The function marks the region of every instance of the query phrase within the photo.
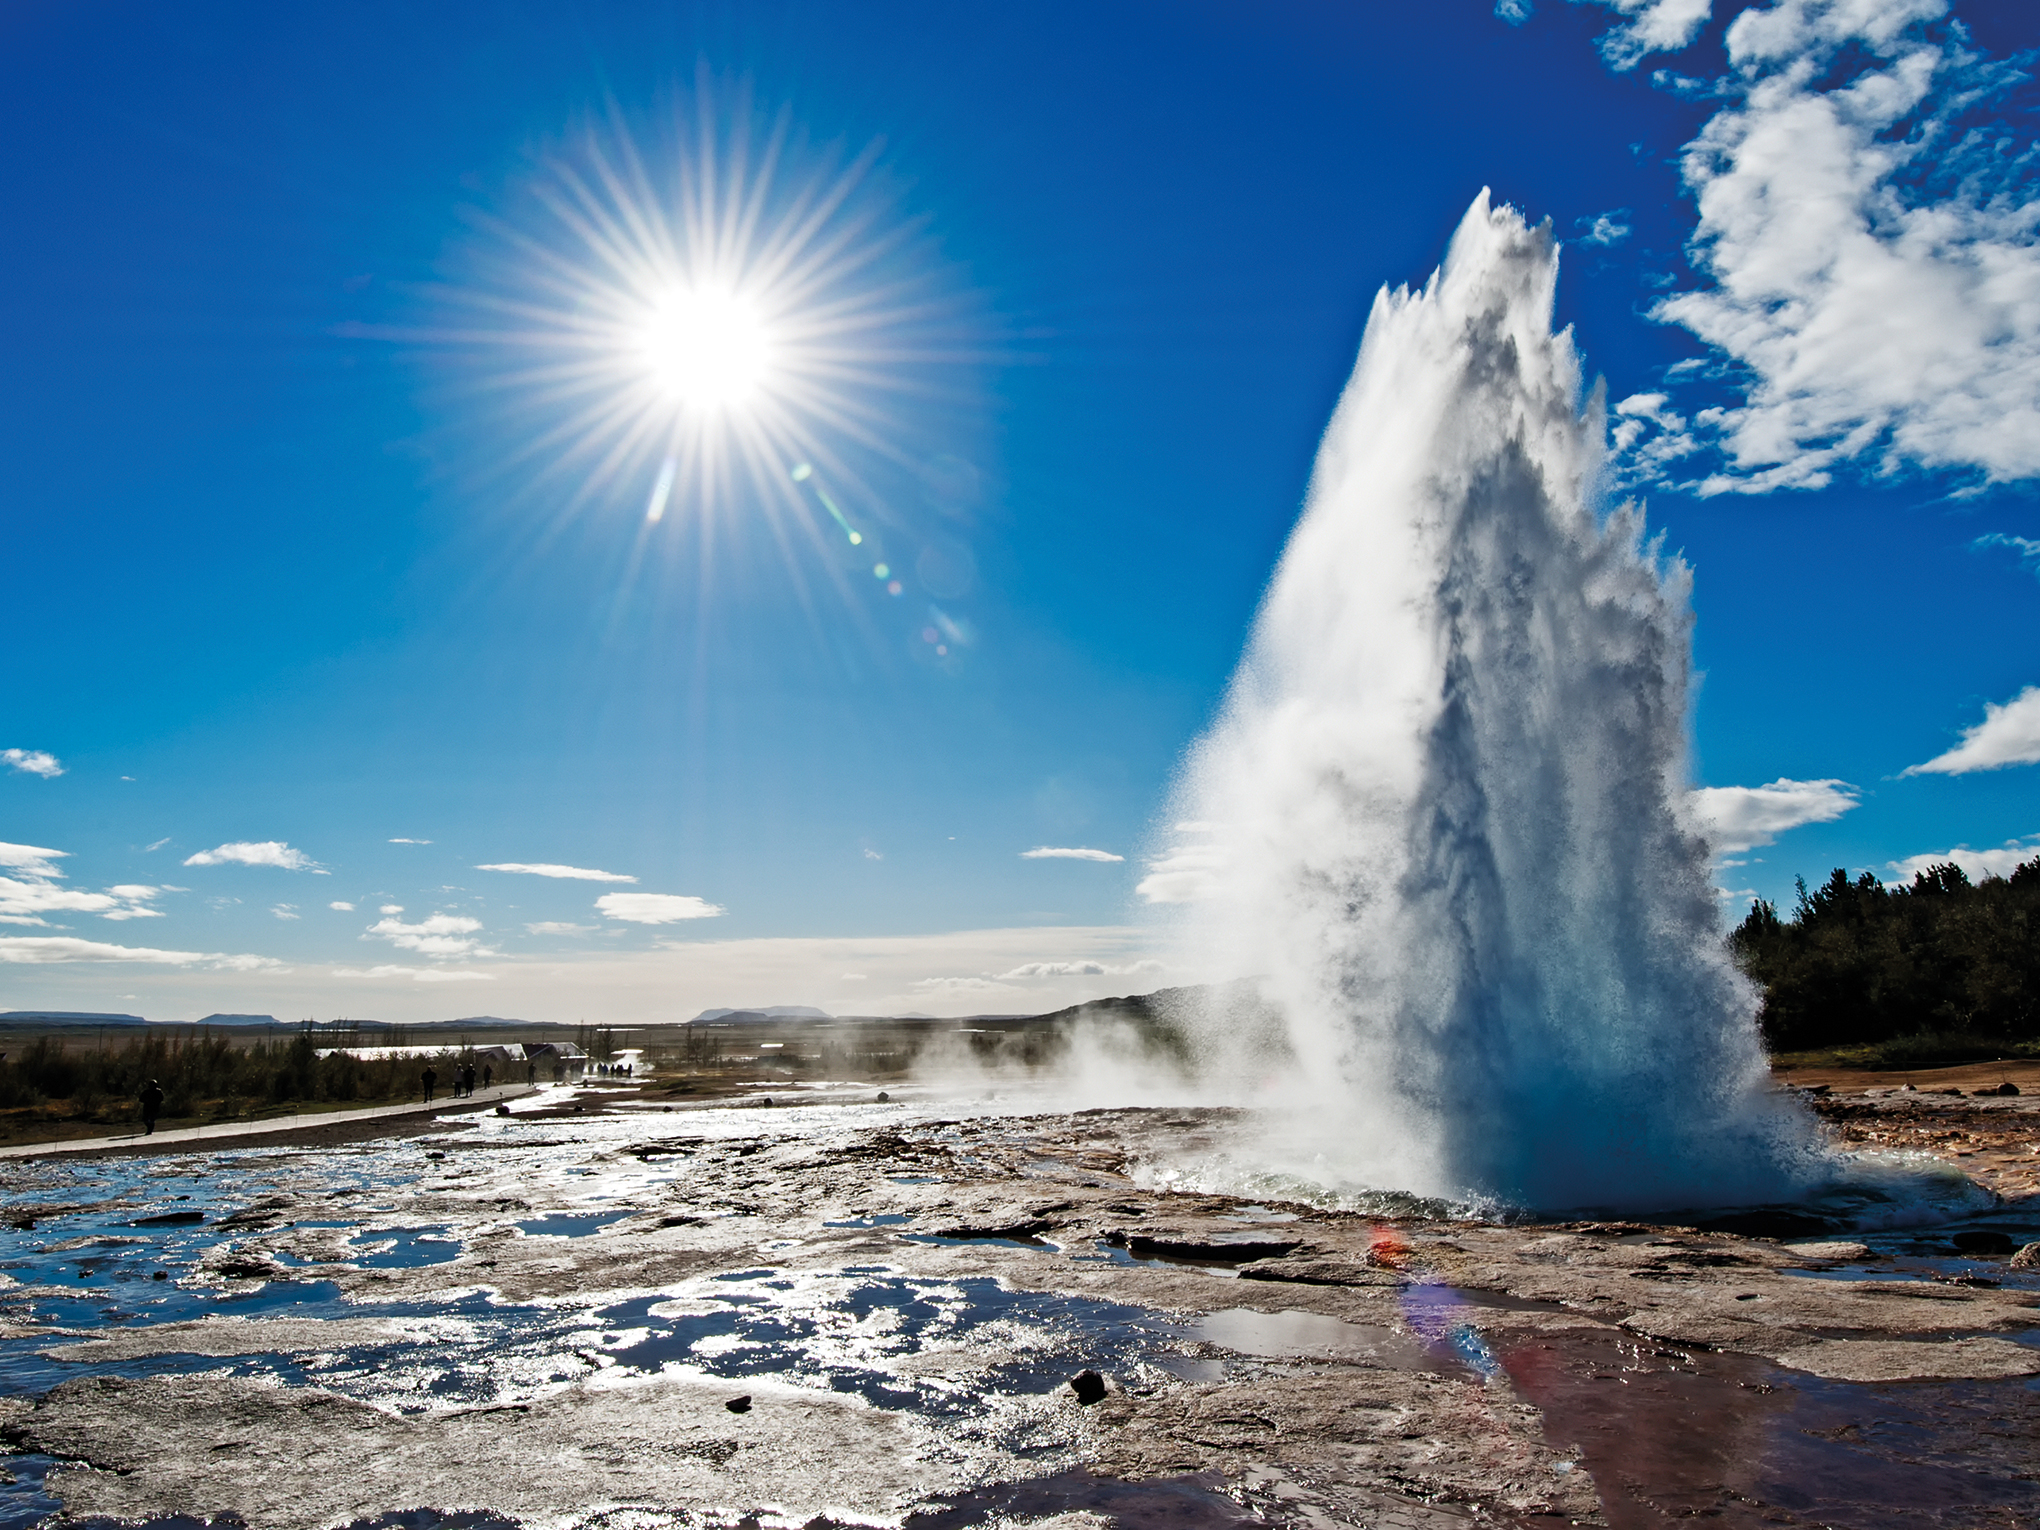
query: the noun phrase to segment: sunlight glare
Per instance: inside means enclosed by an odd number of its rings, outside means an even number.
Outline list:
[[[674,291],[661,303],[641,338],[645,356],[660,388],[684,405],[704,410],[739,407],[751,399],[769,378],[774,350],[771,333],[753,305],[737,294],[711,289]]]

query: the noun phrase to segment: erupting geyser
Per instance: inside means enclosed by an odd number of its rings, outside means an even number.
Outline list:
[[[1304,512],[1276,572],[1221,718],[1191,756],[1178,795],[1179,845],[1147,886],[1151,896],[1184,903],[1200,961],[1256,977],[1288,1044],[1264,1049],[1215,1011],[1203,1035],[1205,1058],[1296,1130],[1267,1148],[1313,1179],[1489,1204],[1547,1209],[1716,1205],[1780,1199],[1806,1188],[1821,1166],[1810,1121],[1768,1089],[1751,988],[1726,955],[1706,845],[1687,812],[1688,569],[1645,542],[1640,511],[1596,512],[1604,426],[1597,406],[1581,410],[1581,367],[1569,334],[1551,332],[1556,242],[1481,194],[1427,287],[1377,298],[1355,370],[1325,435]]]

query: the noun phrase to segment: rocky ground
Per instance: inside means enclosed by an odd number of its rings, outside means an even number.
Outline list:
[[[2031,1440],[2040,1421],[2040,1270],[2023,1261],[2040,1099],[1830,1094],[1820,1105],[1844,1140],[1949,1156],[2000,1196],[1958,1227],[1853,1235],[1760,1216],[1706,1229],[1621,1222],[1515,1225],[1379,1216],[1168,1190],[1157,1166],[1196,1160],[1234,1126],[1222,1113],[1165,1110],[947,1117],[931,1104],[645,1112],[628,1094],[590,1094],[400,1143],[260,1152],[150,1167],[24,1166],[8,1200],[20,1245],[4,1300],[8,1438],[72,1518],[234,1517],[259,1530],[464,1523],[478,1510],[526,1525],[1002,1524],[1283,1526],[1654,1525],[1700,1515],[1722,1525],[2007,1526],[2040,1522]],[[148,1216],[189,1219],[174,1250],[148,1230]]]

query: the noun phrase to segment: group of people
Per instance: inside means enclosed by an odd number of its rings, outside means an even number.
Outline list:
[[[459,1062],[453,1066],[451,1098],[469,1097],[475,1092],[478,1070],[472,1062]],[[439,1078],[436,1069],[428,1062],[421,1075],[423,1098],[427,1104],[433,1101]],[[492,1065],[485,1065],[479,1070],[480,1085],[485,1090],[493,1086],[494,1072]]]

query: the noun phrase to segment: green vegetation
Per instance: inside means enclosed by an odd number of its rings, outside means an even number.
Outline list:
[[[139,1122],[138,1092],[154,1078],[165,1092],[161,1123],[166,1126],[262,1116],[308,1107],[396,1103],[419,1097],[422,1062],[416,1055],[363,1060],[343,1054],[317,1056],[321,1048],[350,1046],[356,1040],[345,1032],[314,1034],[308,1029],[285,1040],[266,1037],[242,1044],[226,1034],[203,1029],[179,1034],[151,1033],[109,1047],[89,1038],[39,1034],[20,1049],[0,1055],[0,1135],[15,1141],[51,1136],[53,1125],[73,1130]],[[444,1079],[450,1069],[444,1060],[436,1063]]]
[[[1729,939],[1740,965],[1764,989],[1761,1029],[1774,1054],[1827,1050],[1833,1060],[1887,1068],[2040,1054],[2040,856],[2011,873],[1973,884],[1957,866],[1944,863],[1917,874],[1909,886],[1884,887],[1867,871],[1852,881],[1841,868],[1812,892],[1801,879],[1792,919],[1782,920],[1774,905],[1759,899]]]

